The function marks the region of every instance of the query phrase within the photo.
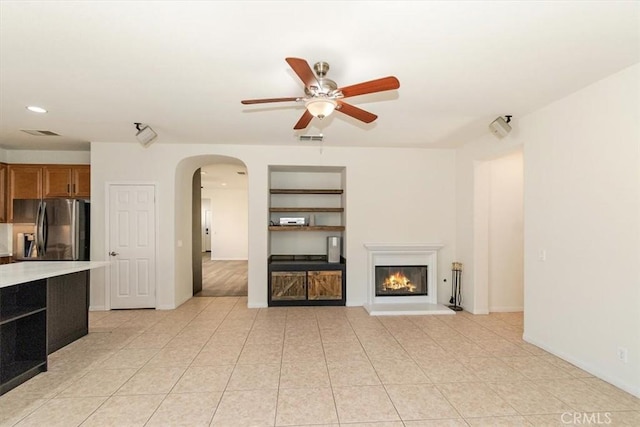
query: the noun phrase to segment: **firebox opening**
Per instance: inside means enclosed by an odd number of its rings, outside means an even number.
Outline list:
[[[375,266],[375,292],[376,296],[409,296],[428,295],[427,289],[427,266]]]

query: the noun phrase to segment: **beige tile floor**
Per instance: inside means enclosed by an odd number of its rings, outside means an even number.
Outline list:
[[[640,400],[598,379],[547,352],[522,341],[522,314],[510,313],[476,316],[463,312],[448,316],[370,317],[362,308],[326,307],[246,309],[246,297],[195,298],[173,311],[135,310],[90,313],[90,334],[49,356],[49,369],[0,398],[0,426],[292,426],[313,425],[389,427],[448,426],[559,426],[593,424],[640,426]]]

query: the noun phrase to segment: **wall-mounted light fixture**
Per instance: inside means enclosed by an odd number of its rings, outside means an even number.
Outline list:
[[[145,147],[149,145],[157,138],[157,134],[150,126],[140,123],[134,123],[137,130],[136,137],[141,144]]]

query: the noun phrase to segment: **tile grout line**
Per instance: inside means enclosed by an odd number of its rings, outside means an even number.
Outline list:
[[[227,390],[226,390],[237,365],[241,354],[245,347],[248,337],[248,333],[243,342],[237,359],[233,366],[233,368],[226,382],[225,387],[221,394],[217,404],[209,419],[209,425],[212,424],[223,398]],[[240,300],[240,298],[238,298],[231,308],[228,311],[220,323],[216,328],[216,331],[222,325],[236,306]],[[215,334],[215,331],[212,335],[212,338]],[[254,320],[255,323],[255,317]]]
[[[320,338],[320,343],[322,348],[324,359],[324,366],[327,376],[329,383],[329,388],[331,392],[333,402],[333,406],[336,417],[336,419],[340,424],[340,416],[337,408],[337,404],[334,390],[328,365],[328,361],[326,355],[325,343],[322,337],[322,332],[320,328],[318,319],[316,314],[316,322],[318,327],[318,331]]]
[[[146,426],[157,412],[162,405],[180,380],[184,375],[195,358],[195,356],[192,360],[187,366],[183,372],[173,385],[165,395],[158,405],[147,418],[143,425]],[[180,330],[176,336],[182,331],[187,328],[187,327],[193,320],[198,315],[196,315]],[[200,314],[208,306],[214,301],[212,300],[200,310],[197,314]],[[149,363],[155,356],[152,356],[149,360],[142,365],[141,369]],[[167,342],[161,349],[166,347]],[[125,386],[123,384],[121,387]]]

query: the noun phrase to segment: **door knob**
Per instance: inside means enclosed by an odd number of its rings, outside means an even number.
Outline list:
[[[117,256],[118,254],[117,252],[113,251],[109,252],[109,255],[112,256]]]

